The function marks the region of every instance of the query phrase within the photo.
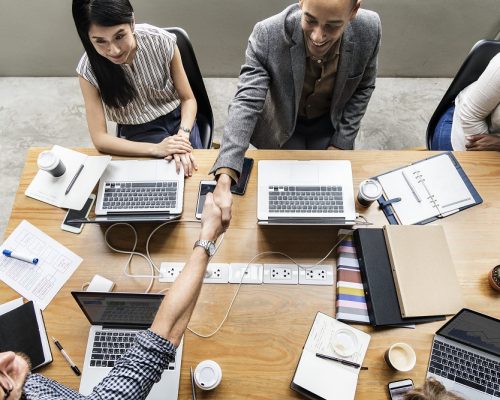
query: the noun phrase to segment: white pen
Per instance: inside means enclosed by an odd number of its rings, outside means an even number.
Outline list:
[[[57,348],[59,349],[63,356],[70,366],[70,367],[77,376],[78,376],[82,375],[79,369],[66,352],[58,340],[53,337],[52,338]]]
[[[402,171],[402,174],[405,180],[409,187],[416,199],[419,203],[422,201],[420,197],[413,186],[409,179],[404,171]]]
[[[24,254],[10,250],[6,249],[3,250],[3,255],[29,263],[36,265],[39,261],[39,259],[38,258],[34,258]]]

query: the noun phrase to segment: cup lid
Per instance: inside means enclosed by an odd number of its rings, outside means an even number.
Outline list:
[[[196,368],[194,373],[197,384],[206,389],[212,388],[216,386],[220,383],[222,376],[222,372],[220,366],[215,362],[211,360],[205,360],[200,363]]]
[[[59,157],[51,151],[43,151],[43,152],[39,154],[37,161],[39,168],[46,169],[51,169],[55,167],[58,163],[59,161]]]
[[[370,179],[362,181],[359,189],[362,194],[363,197],[368,200],[377,200],[382,194],[382,188],[379,182],[375,180],[371,179]]]

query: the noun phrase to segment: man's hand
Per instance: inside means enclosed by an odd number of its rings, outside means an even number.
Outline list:
[[[202,214],[201,219],[201,226],[200,239],[215,241],[220,235],[224,230],[222,223],[222,211],[214,201],[214,197],[212,193],[208,193],[206,197]]]
[[[467,151],[483,151],[487,150],[494,151],[500,151],[500,136],[492,134],[480,134],[466,137],[467,142],[465,146]]]
[[[230,188],[232,184],[232,180],[229,176],[225,174],[221,174],[218,179],[216,187],[213,196],[215,204],[221,209],[222,213],[222,224],[225,231],[229,226],[231,218],[232,197],[232,193],[230,192]]]
[[[331,145],[329,146],[328,146],[327,150],[343,150],[339,148],[332,145]]]

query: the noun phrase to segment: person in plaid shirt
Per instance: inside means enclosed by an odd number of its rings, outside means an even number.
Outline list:
[[[150,328],[137,334],[134,345],[128,351],[115,365],[106,378],[96,386],[90,395],[84,396],[61,384],[38,374],[30,374],[30,362],[26,356],[12,352],[0,352],[0,399],[8,400],[23,399],[51,400],[58,399],[98,400],[115,399],[145,399],[154,384],[160,380],[162,372],[175,357],[175,353],[190,319],[193,310],[196,304],[209,259],[208,250],[197,243],[183,270],[164,299]],[[212,194],[208,193],[201,220],[200,240],[214,242],[223,231],[220,208],[213,202]]]

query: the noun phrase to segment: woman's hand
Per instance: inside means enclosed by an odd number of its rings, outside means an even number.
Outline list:
[[[179,132],[179,133],[170,137],[177,137],[179,141],[188,141],[190,148],[190,150],[186,152],[175,152],[166,156],[165,159],[169,161],[173,159],[176,164],[176,170],[179,174],[181,164],[183,167],[185,176],[187,177],[192,176],[193,172],[198,169],[195,159],[192,153],[192,147],[188,139],[185,134]]]
[[[192,151],[192,147],[188,139],[180,135],[174,135],[167,137],[161,142],[156,144],[154,151],[154,156],[160,158],[165,158],[174,154],[184,154]]]
[[[475,135],[466,137],[467,142],[465,146],[467,151],[487,151],[485,150],[494,151],[500,151],[500,136],[493,134],[479,134]]]

